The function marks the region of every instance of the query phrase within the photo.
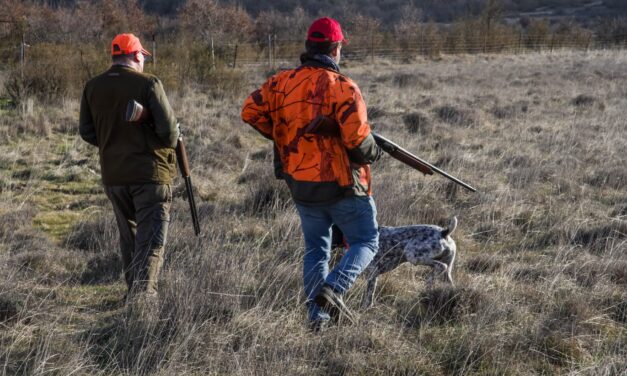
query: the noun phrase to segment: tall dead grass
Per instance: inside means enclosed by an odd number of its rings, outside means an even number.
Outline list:
[[[302,240],[299,221],[282,182],[272,180],[271,145],[239,121],[239,107],[244,97],[264,79],[257,73],[232,96],[213,96],[198,90],[172,96],[173,107],[182,118],[196,184],[204,238],[194,238],[180,180],[176,182],[170,234],[157,307],[123,307],[115,225],[103,194],[84,196],[81,208],[96,205],[103,214],[81,218],[66,236],[55,240],[32,222],[44,208],[35,198],[46,174],[36,169],[41,157],[12,157],[9,151],[34,143],[23,134],[0,146],[0,171],[12,181],[2,185],[0,213],[0,271],[5,282],[0,286],[0,362],[4,374],[170,375],[175,374],[427,374],[432,375],[545,374],[619,375],[626,369],[625,292],[626,239],[624,182],[621,171],[627,146],[622,109],[626,107],[624,55],[616,52],[567,53],[514,56],[462,56],[402,65],[384,63],[377,69],[357,66],[346,72],[358,82],[374,114],[372,122],[377,131],[479,188],[476,194],[465,193],[438,176],[424,177],[387,156],[372,167],[379,224],[391,226],[421,223],[446,224],[452,215],[458,215],[459,226],[454,236],[459,248],[454,278],[457,286],[425,289],[426,268],[405,265],[381,277],[374,307],[362,312],[358,308],[365,285],[360,279],[346,300],[360,315],[359,324],[334,327],[317,336],[306,329],[301,277]],[[95,151],[79,144],[69,144],[60,168],[68,172],[84,154],[84,166],[92,166]],[[55,148],[55,136],[66,137],[53,119],[51,137],[38,146]]]

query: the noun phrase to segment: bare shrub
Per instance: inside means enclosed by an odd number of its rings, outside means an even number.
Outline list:
[[[520,267],[516,268],[513,272],[512,277],[516,280],[524,282],[537,282],[542,280],[548,278],[550,274],[548,270],[543,269],[537,266],[533,266],[529,267]]]
[[[80,277],[80,282],[84,284],[92,284],[111,283],[119,280],[122,269],[121,261],[117,253],[111,252],[92,256],[87,262],[85,268]]]
[[[437,107],[433,110],[437,117],[441,120],[448,124],[456,126],[465,127],[470,127],[476,123],[476,119],[473,113],[467,110],[463,110],[451,105],[446,105]]]
[[[596,169],[585,178],[586,183],[587,183],[594,187],[601,187],[599,188],[607,187],[620,190],[627,188],[627,170],[622,166],[607,166],[601,169]]]
[[[75,64],[63,46],[48,44],[41,44],[32,54],[33,63],[25,66],[23,72],[23,77],[18,67],[9,72],[9,78],[5,84],[5,88],[13,102],[17,104],[24,103],[28,98],[33,97],[44,103],[59,103],[68,96],[77,96],[80,89],[80,79],[75,73]],[[41,72],[47,72],[43,76]]]
[[[420,302],[422,314],[421,318],[424,321],[440,324],[454,322],[458,322],[468,315],[477,313],[481,307],[487,307],[490,303],[490,298],[484,293],[474,289],[466,288],[439,287],[423,292],[420,296]]]
[[[489,367],[491,372],[495,374],[505,374],[509,373],[504,367],[499,365],[496,361],[500,354],[500,350],[503,346],[501,343],[488,335],[478,333],[473,330],[469,332],[456,333],[448,339],[439,355],[439,361],[441,362],[446,374],[459,376],[476,373],[482,368]]]
[[[548,333],[539,340],[539,346],[546,359],[549,363],[561,366],[565,366],[569,364],[581,362],[586,355],[580,344],[575,338],[566,336],[556,333]]]
[[[537,165],[533,165],[529,167],[521,167],[516,169],[512,171],[507,174],[509,183],[511,187],[522,189],[527,188],[531,185],[538,182],[543,182],[550,178],[551,174],[549,170]]]
[[[83,257],[67,252],[63,252],[59,250],[53,253],[50,248],[45,250],[29,251],[24,251],[12,259],[11,263],[15,265],[25,277],[33,278],[39,283],[48,284],[52,284],[64,282],[74,282],[78,280],[83,271],[84,265]]]
[[[535,163],[533,159],[529,155],[519,154],[514,151],[512,154],[508,155],[499,161],[499,164],[504,167],[515,168],[519,168],[524,167],[526,168],[533,167]]]
[[[368,106],[367,109],[367,115],[369,120],[373,120],[384,116],[388,113],[385,110],[380,107],[376,106]]]
[[[602,298],[600,304],[603,308],[603,311],[608,314],[615,321],[623,324],[627,324],[627,300],[625,296],[620,294],[614,294]]]
[[[525,102],[521,102],[521,103],[505,105],[506,106],[495,106],[491,111],[494,116],[498,119],[511,119],[521,115],[528,112],[528,104]]]
[[[251,214],[264,216],[283,211],[287,207],[291,205],[291,195],[284,182],[272,178],[271,177],[267,183],[258,185],[252,188],[248,196],[244,201],[243,206],[247,212],[251,213]]]
[[[117,249],[118,245],[118,230],[112,215],[100,216],[94,220],[88,220],[77,223],[74,228],[69,234],[64,241],[65,246],[72,249],[77,249],[90,252],[108,252],[106,251]]]
[[[427,116],[420,112],[412,112],[414,113],[407,114],[403,116],[403,121],[408,132],[414,134],[418,133],[424,135],[431,133],[432,126]]]
[[[16,320],[23,307],[22,308],[23,303],[21,301],[15,293],[7,292],[2,292],[0,295],[0,323],[4,324],[8,322],[12,322]]]
[[[627,222],[621,221],[613,221],[606,224],[601,224],[577,229],[570,239],[570,243],[582,246],[586,248],[591,252],[600,253],[604,251],[609,243],[615,240],[621,240],[627,238]]]
[[[8,242],[12,253],[19,254],[23,252],[40,251],[48,251],[54,248],[54,246],[48,237],[40,230],[30,227],[26,227],[19,230],[12,234]]]
[[[596,98],[592,96],[584,94],[580,94],[571,101],[574,106],[581,107],[591,106],[597,102]]]
[[[623,261],[617,260],[619,261],[613,261],[608,264],[605,270],[605,273],[610,281],[619,285],[627,286],[627,261]]]
[[[598,260],[582,257],[564,269],[565,274],[575,279],[578,284],[587,287],[592,287],[599,282],[607,267]]]
[[[473,257],[465,262],[465,267],[469,270],[476,273],[493,273],[501,269],[503,262],[502,260],[497,258],[493,255],[481,255]]]
[[[0,215],[0,239],[3,243],[9,241],[14,234],[20,229],[31,225],[37,211],[33,206],[27,205],[18,208],[11,208],[6,212]]]
[[[392,82],[400,88],[405,88],[418,86],[420,82],[420,78],[415,74],[404,73],[400,73],[392,76]]]

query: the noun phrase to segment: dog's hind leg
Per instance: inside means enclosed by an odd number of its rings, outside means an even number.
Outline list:
[[[423,260],[420,264],[431,266],[432,270],[427,280],[427,289],[432,289],[434,279],[437,273],[438,276],[444,272],[446,272],[448,268],[447,264],[440,261],[434,260]]]
[[[370,308],[373,304],[373,299],[376,287],[377,281],[377,275],[373,275],[369,277],[365,294],[364,295],[362,302],[362,309]]]
[[[446,275],[445,273],[448,282],[453,286],[454,286],[453,280],[452,277],[452,272],[455,259],[455,252],[452,252],[451,255],[444,260],[443,261],[447,266],[446,271]]]

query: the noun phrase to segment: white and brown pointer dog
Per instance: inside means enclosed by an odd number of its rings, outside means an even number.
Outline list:
[[[434,278],[437,275],[444,274],[448,282],[452,285],[453,283],[451,274],[456,253],[456,244],[450,236],[457,227],[457,218],[453,216],[447,228],[443,228],[433,225],[417,225],[398,227],[379,227],[379,251],[372,261],[363,273],[368,280],[367,288],[362,304],[362,308],[369,308],[372,304],[378,276],[394,269],[405,262],[409,262],[415,265],[424,265],[433,267],[427,282],[428,289],[432,287]]]

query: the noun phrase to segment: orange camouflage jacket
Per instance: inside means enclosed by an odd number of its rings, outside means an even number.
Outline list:
[[[282,178],[286,180],[295,202],[312,205],[330,203],[349,196],[366,196],[371,194],[370,164],[379,158],[381,152],[370,133],[371,129],[367,121],[366,106],[358,87],[350,78],[319,64],[306,62],[298,68],[281,72],[272,77],[259,89],[255,91],[246,99],[241,113],[243,121],[249,124],[266,137],[274,141]],[[336,121],[339,131],[335,136],[310,133],[312,121],[321,115]]]

